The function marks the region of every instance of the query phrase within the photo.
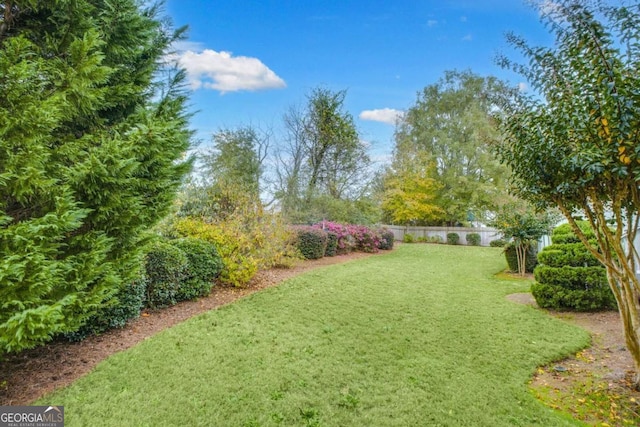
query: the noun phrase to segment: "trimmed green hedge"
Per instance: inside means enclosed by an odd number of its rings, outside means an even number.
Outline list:
[[[183,251],[187,258],[188,262],[187,270],[184,278],[177,291],[176,298],[177,301],[189,300],[208,295],[213,287],[215,278],[219,275],[223,268],[223,261],[216,248],[213,244],[201,239],[189,237],[169,242],[175,247]]]
[[[567,289],[562,287],[549,285],[535,282],[531,287],[531,291],[538,305],[543,308],[556,309],[565,309],[579,311],[593,311],[605,309],[617,309],[617,304],[609,286],[603,287],[593,287],[586,290],[577,290]]]
[[[145,258],[145,268],[148,280],[146,296],[146,306],[153,308],[158,308],[173,305],[177,303],[182,282],[188,277],[189,261],[186,254],[180,249],[165,241],[156,241],[151,246]]]
[[[566,243],[564,244],[553,244],[544,248],[538,255],[538,260],[540,264],[544,264],[551,267],[574,266],[574,267],[591,266],[601,266],[600,262],[596,259],[582,243]]]
[[[468,245],[475,246],[480,246],[481,242],[481,235],[477,233],[470,233],[466,235],[466,241]]]
[[[97,335],[108,330],[118,328],[124,327],[129,320],[139,317],[145,301],[146,287],[147,284],[144,276],[130,283],[124,284],[113,297],[107,302],[76,331],[63,334],[63,337],[70,341],[80,341],[92,335]]]
[[[537,282],[532,287],[532,293],[540,307],[562,310],[590,311],[608,309],[615,309],[617,305],[613,294],[608,284],[605,269],[597,260],[584,246],[573,232],[568,224],[564,224],[554,229],[551,237],[553,244],[543,249],[538,257],[541,264],[533,271]],[[590,239],[593,235],[586,222],[579,222],[579,226]]]
[[[326,231],[327,235],[327,243],[325,251],[324,256],[329,257],[331,257],[336,256],[337,252],[338,239],[338,235],[335,233],[330,231]]]
[[[507,243],[505,240],[501,239],[497,239],[490,241],[489,244],[490,247],[504,247]]]
[[[323,230],[306,226],[299,227],[296,227],[297,237],[296,246],[305,259],[318,259],[323,257],[325,253],[328,239],[327,232]]]
[[[460,240],[460,237],[458,233],[447,233],[446,237],[447,243],[447,244],[452,245],[458,245]]]

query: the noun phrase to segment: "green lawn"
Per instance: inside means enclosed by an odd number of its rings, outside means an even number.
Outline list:
[[[492,275],[506,267],[501,249],[442,245],[404,245],[389,254],[319,269],[230,305],[187,321],[101,363],[94,372],[65,389],[41,400],[39,404],[65,405],[66,426],[529,426],[580,425],[542,405],[528,392],[526,383],[537,366],[584,347],[590,341],[587,333],[528,307],[506,301],[506,294],[527,290],[528,283],[497,279]]]

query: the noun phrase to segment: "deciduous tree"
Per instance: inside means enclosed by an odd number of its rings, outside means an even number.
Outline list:
[[[506,85],[494,77],[481,77],[470,72],[448,71],[438,83],[426,87],[419,93],[415,104],[410,108],[399,122],[395,137],[395,150],[396,154],[424,152],[433,158],[436,167],[431,169],[430,177],[438,182],[439,188],[435,202],[444,212],[441,221],[451,225],[466,222],[470,214],[477,218],[483,218],[486,212],[494,209],[497,201],[505,190],[506,168],[500,165],[490,151],[489,144],[498,138],[498,131],[491,117],[492,110],[495,106],[492,100],[494,93],[508,90]]]
[[[556,0],[543,19],[556,38],[554,47],[533,47],[521,38],[510,34],[509,41],[529,60],[526,66],[503,59],[503,65],[520,73],[529,80],[536,93],[530,96],[520,95],[505,103],[503,121],[505,138],[497,147],[502,160],[511,167],[519,194],[541,207],[558,206],[571,225],[574,232],[591,252],[606,267],[608,281],[618,303],[628,348],[640,373],[640,283],[636,275],[639,254],[634,246],[637,234],[640,208],[640,91],[640,5],[611,6],[601,2]],[[584,216],[594,231],[597,244],[592,244],[576,221],[576,215]]]

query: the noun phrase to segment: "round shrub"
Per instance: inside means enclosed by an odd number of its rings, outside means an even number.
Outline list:
[[[147,273],[147,282],[146,303],[148,307],[155,308],[163,307],[176,304],[178,300],[181,285],[188,275],[189,262],[185,253],[180,249],[164,241],[155,241],[151,246],[145,257],[145,269]]]
[[[459,244],[460,236],[456,233],[447,233],[447,244],[452,245],[457,245]]]
[[[515,244],[511,242],[504,246],[504,251],[510,272],[518,272],[518,267],[517,254]],[[527,273],[532,273],[534,269],[538,262],[537,257],[537,247],[535,243],[528,245],[525,255],[525,269]]]
[[[403,242],[406,243],[413,243],[415,242],[415,238],[412,234],[406,233],[403,237]]]
[[[496,239],[489,242],[490,247],[504,247],[507,243],[505,240],[501,239]]]
[[[219,275],[223,268],[223,262],[215,246],[207,241],[200,239],[190,237],[171,241],[171,244],[183,251],[187,258],[188,262],[188,266],[186,276],[178,290],[176,298],[179,301],[192,299],[209,294],[214,283],[215,278]]]
[[[129,320],[139,317],[145,301],[146,289],[146,279],[142,277],[132,282],[124,284],[120,287],[114,296],[109,300],[77,330],[73,332],[65,333],[64,337],[70,341],[80,341],[92,335],[96,335],[111,329],[120,328],[124,327]]]
[[[336,233],[329,231],[327,231],[327,243],[324,255],[326,257],[331,257],[336,256],[337,252],[338,241],[338,237]]]
[[[304,226],[302,227],[297,227],[297,247],[298,249],[305,259],[318,259],[323,257],[327,246],[327,232],[320,229]]]
[[[478,233],[470,233],[466,235],[466,241],[468,245],[475,246],[480,246],[481,242],[481,235]]]
[[[391,230],[384,228],[378,230],[379,240],[378,248],[382,250],[389,250],[393,249],[394,241],[395,239],[394,234]]]

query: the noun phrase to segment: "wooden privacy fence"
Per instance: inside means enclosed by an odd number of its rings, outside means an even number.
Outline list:
[[[448,233],[456,233],[460,236],[459,244],[463,245],[467,244],[466,237],[468,234],[475,233],[479,234],[481,238],[480,246],[489,246],[491,241],[501,238],[502,236],[499,230],[485,227],[424,227],[412,226],[382,225],[386,228],[393,232],[395,240],[403,241],[405,234],[409,234],[413,236],[415,240],[433,238],[438,235],[441,238],[443,243],[446,243]]]

